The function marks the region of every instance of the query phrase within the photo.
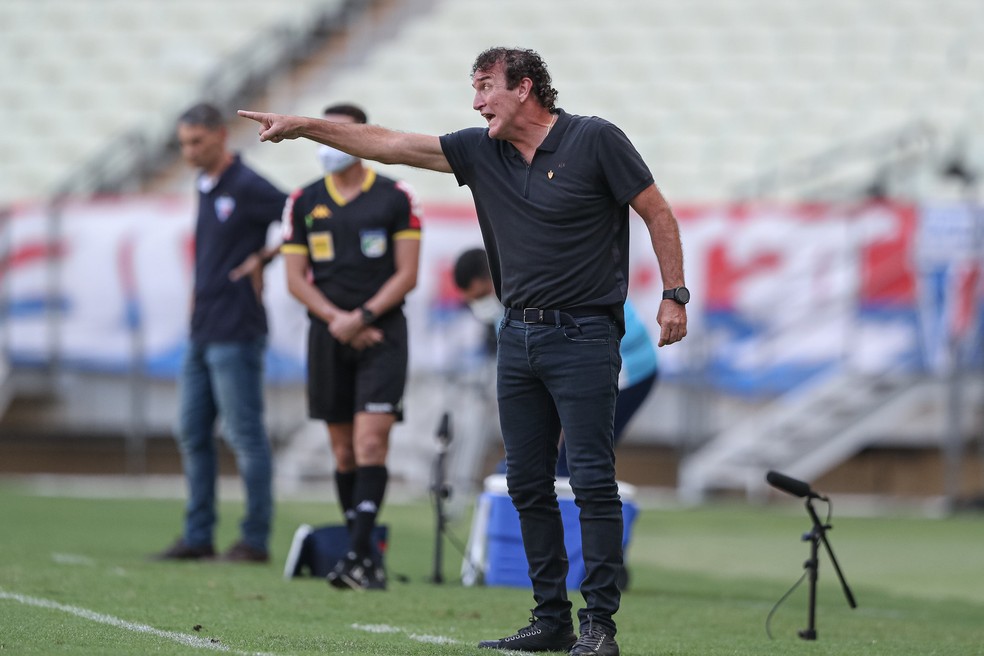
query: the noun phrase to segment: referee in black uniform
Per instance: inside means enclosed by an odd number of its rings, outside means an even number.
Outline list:
[[[324,145],[318,152],[326,176],[293,193],[285,205],[283,253],[290,293],[307,307],[310,320],[307,359],[309,415],[327,423],[335,464],[338,499],[350,532],[350,550],[328,575],[329,584],[344,589],[385,589],[385,572],[372,553],[371,536],[386,489],[388,474],[386,462],[390,429],[402,416],[408,354],[407,327],[402,308],[405,296],[416,286],[420,241],[420,217],[414,194],[405,183],[382,177],[355,157]],[[367,123],[366,113],[356,105],[338,104],[324,109],[325,120],[343,123]]]

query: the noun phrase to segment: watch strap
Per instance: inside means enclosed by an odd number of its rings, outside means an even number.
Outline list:
[[[689,290],[685,287],[681,286],[665,290],[662,293],[662,299],[667,300],[672,300],[682,305],[686,305],[690,299],[690,295]]]

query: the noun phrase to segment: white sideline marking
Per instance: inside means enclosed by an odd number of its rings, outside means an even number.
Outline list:
[[[402,633],[412,640],[423,643],[443,645],[462,644],[461,641],[445,636],[440,636],[416,634],[401,628],[383,624],[373,624],[369,625],[361,624],[354,624],[350,626],[354,629],[370,633]]]
[[[422,635],[408,633],[407,635],[413,640],[424,643],[441,645],[460,644],[458,640],[444,636]]]
[[[91,566],[96,564],[95,560],[89,557],[75,554],[53,553],[51,555],[53,561],[58,564],[77,565]]]
[[[351,628],[370,633],[399,633],[404,632],[402,629],[383,624],[353,624]]]
[[[441,645],[449,645],[468,644],[463,641],[445,636],[435,635],[416,634],[404,629],[384,624],[352,624],[351,628],[369,633],[402,633],[412,640],[423,643]],[[511,650],[498,650],[496,653],[502,656],[526,656],[527,652],[523,652]]]
[[[257,654],[261,656],[270,656],[252,652],[245,652],[237,651],[223,644],[188,634],[170,631],[161,630],[145,624],[130,622],[119,618],[78,607],[62,604],[54,601],[7,592],[0,588],[0,598],[15,601],[26,605],[65,612],[92,621],[139,633],[144,633],[176,642],[180,644],[192,647],[239,654]]]

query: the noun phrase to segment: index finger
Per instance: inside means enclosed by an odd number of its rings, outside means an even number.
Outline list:
[[[238,110],[237,113],[239,116],[256,121],[261,122],[264,115],[264,113],[254,111],[244,110]]]

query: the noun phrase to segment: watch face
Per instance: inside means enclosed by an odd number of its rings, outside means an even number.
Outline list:
[[[674,291],[675,298],[679,303],[684,304],[688,303],[690,299],[690,294],[689,290],[685,287],[679,287]]]

